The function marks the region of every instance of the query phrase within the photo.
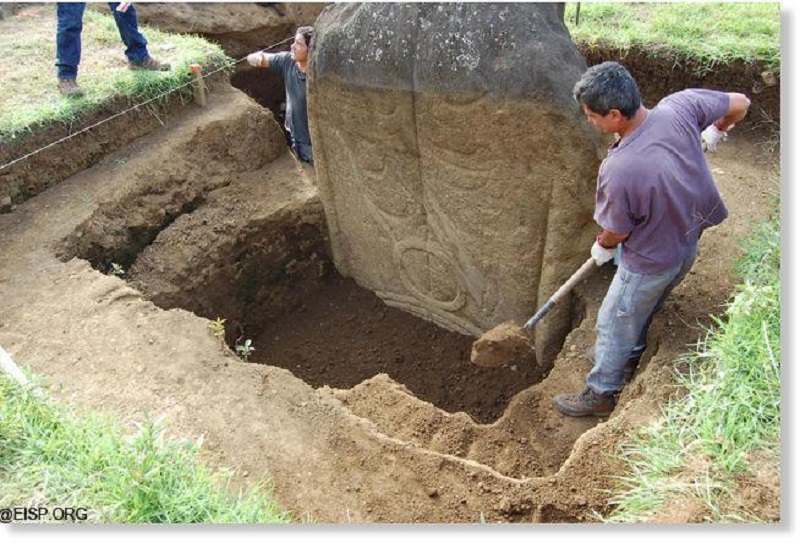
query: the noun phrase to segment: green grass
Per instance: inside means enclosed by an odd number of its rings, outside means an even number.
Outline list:
[[[89,523],[138,524],[165,523],[214,523],[269,524],[290,522],[289,514],[283,513],[273,499],[269,488],[261,484],[246,492],[233,490],[232,472],[212,471],[199,459],[200,443],[166,440],[163,422],[145,422],[135,433],[125,432],[109,418],[95,415],[79,418],[66,408],[37,397],[30,387],[23,387],[0,372],[0,507],[80,507],[88,509]]]
[[[3,87],[14,91],[0,93],[0,143],[13,143],[23,140],[30,133],[53,123],[79,124],[83,115],[121,98],[132,104],[138,104],[183,86],[181,97],[185,100],[191,99],[189,64],[199,63],[204,67],[204,74],[232,63],[219,46],[193,36],[168,34],[146,27],[139,28],[147,39],[150,55],[173,65],[169,72],[132,71],[128,69],[123,45],[109,10],[98,12],[86,9],[82,37],[82,56],[77,79],[86,94],[81,98],[64,98],[58,93],[55,66],[55,4],[27,6],[14,17],[0,22],[0,72],[3,76]]]
[[[677,385],[687,393],[666,407],[663,418],[643,428],[633,440],[622,446],[622,457],[629,466],[629,475],[621,478],[612,503],[617,507],[605,520],[612,522],[645,522],[668,503],[685,496],[703,505],[709,522],[764,522],[751,513],[727,507],[725,499],[736,491],[736,476],[751,473],[751,459],[755,457],[780,458],[781,386],[781,345],[780,218],[776,210],[772,219],[758,227],[743,244],[743,256],[737,266],[743,280],[722,319],[716,319],[716,324],[696,350],[683,361],[688,365],[688,372],[677,374]]]
[[[577,3],[567,3],[565,21],[574,41],[585,44],[610,46],[623,52],[635,46],[650,48],[655,56],[697,59],[702,71],[710,69],[715,65],[741,61],[748,63],[760,61],[770,68],[780,71],[780,2],[744,2],[740,3],[706,2],[635,3],[621,2],[580,2],[579,24],[575,25]]]

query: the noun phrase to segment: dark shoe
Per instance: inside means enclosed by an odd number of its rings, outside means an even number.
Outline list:
[[[64,96],[75,97],[81,97],[84,93],[77,83],[77,80],[74,78],[58,78],[58,85],[60,93]]]
[[[135,70],[162,71],[168,71],[170,68],[170,64],[161,62],[157,60],[150,56],[148,56],[142,61],[134,63],[133,62],[129,63],[130,69]]]
[[[553,404],[560,412],[568,416],[577,417],[590,415],[595,416],[607,416],[614,410],[616,403],[615,398],[613,394],[603,394],[594,392],[591,388],[587,387],[582,393],[562,394],[553,398]]]

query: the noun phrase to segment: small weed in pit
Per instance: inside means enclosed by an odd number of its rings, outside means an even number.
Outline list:
[[[237,343],[235,348],[238,355],[247,363],[249,357],[256,348],[252,345],[252,339],[248,339],[242,344]]]
[[[122,266],[116,263],[111,263],[109,271],[110,274],[119,277],[124,277],[125,275],[125,271],[122,267]]]
[[[211,329],[214,336],[220,343],[221,347],[224,348],[225,346],[225,325],[226,319],[218,317],[215,321],[210,322],[208,326]]]

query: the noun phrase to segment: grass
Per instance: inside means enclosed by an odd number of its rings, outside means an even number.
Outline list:
[[[261,484],[246,492],[233,490],[233,472],[211,471],[198,459],[201,443],[171,441],[166,439],[164,423],[149,421],[141,425],[135,433],[126,433],[110,418],[93,415],[80,419],[66,408],[36,396],[31,387],[24,387],[0,372],[0,507],[68,507],[88,509],[88,523],[140,524],[163,523],[214,523],[263,524],[286,523],[291,519],[275,502],[268,487]]]
[[[667,2],[663,3],[593,2],[580,2],[579,25],[575,25],[577,3],[567,3],[565,21],[574,41],[592,46],[610,46],[623,52],[635,46],[647,47],[660,57],[690,58],[699,61],[700,73],[712,69],[715,65],[741,61],[748,63],[759,61],[769,68],[780,71],[780,3],[776,2]]]
[[[83,98],[64,98],[58,93],[55,67],[55,4],[28,5],[11,18],[0,22],[0,74],[4,87],[14,91],[0,93],[0,143],[17,143],[31,133],[54,123],[77,124],[83,115],[120,98],[138,104],[190,83],[189,64],[196,63],[203,65],[205,73],[224,66],[230,66],[232,61],[219,46],[193,36],[168,34],[146,27],[139,28],[147,39],[149,52],[155,57],[172,65],[170,72],[132,71],[128,69],[124,48],[109,9],[99,12],[89,8],[85,11],[82,38],[82,54],[78,80],[85,93]],[[186,85],[181,94],[185,100],[191,99],[191,89]]]
[[[781,345],[780,218],[776,210],[773,217],[754,231],[743,244],[743,256],[737,266],[743,280],[722,319],[718,319],[696,351],[687,356],[688,372],[677,374],[677,385],[687,393],[666,407],[662,418],[642,429],[636,437],[622,447],[622,457],[629,467],[629,475],[621,478],[612,503],[617,507],[605,520],[611,522],[645,522],[668,504],[684,498],[702,505],[708,522],[764,522],[756,514],[728,506],[727,498],[735,493],[737,476],[752,474],[751,460],[756,457],[780,459],[781,387]]]

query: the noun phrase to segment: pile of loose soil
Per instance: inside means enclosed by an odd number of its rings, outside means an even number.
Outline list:
[[[535,355],[530,342],[530,338],[523,328],[513,322],[506,322],[499,325],[480,336],[472,345],[470,359],[472,363],[482,367],[494,368],[509,365],[518,360],[523,360]]]

